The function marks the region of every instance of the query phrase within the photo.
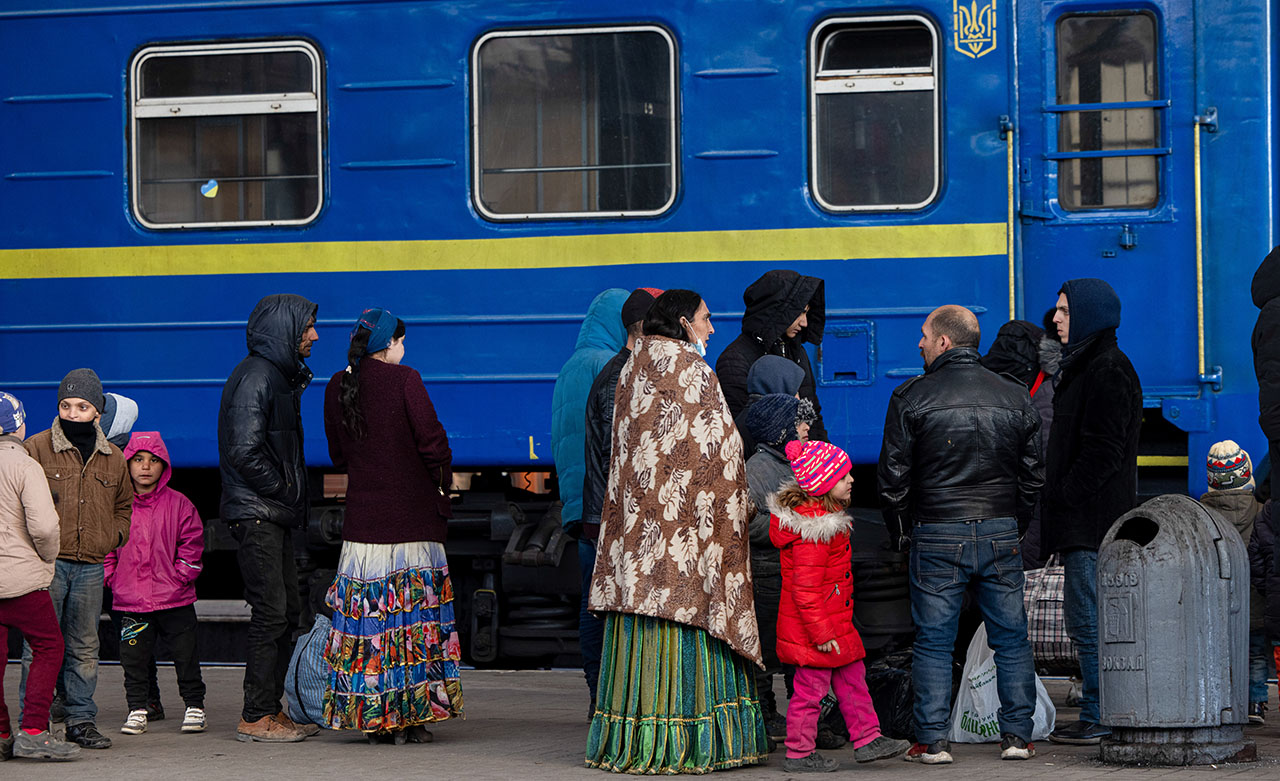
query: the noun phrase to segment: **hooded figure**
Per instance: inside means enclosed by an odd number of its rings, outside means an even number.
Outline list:
[[[218,437],[222,491],[220,515],[227,524],[256,519],[290,528],[303,525],[308,511],[308,485],[304,458],[300,398],[313,376],[299,352],[303,337],[314,322],[318,306],[298,295],[280,294],[264,297],[256,306],[248,321],[246,338],[249,355],[234,369],[223,388],[218,419]]]
[[[776,355],[789,359],[805,372],[799,391],[800,397],[812,402],[816,415],[809,438],[826,441],[827,437],[816,392],[816,384],[804,343],[821,344],[825,325],[825,297],[823,279],[801,275],[793,270],[774,270],[765,273],[747,288],[743,296],[745,307],[742,332],[719,356],[715,369],[731,411],[736,417],[747,406],[749,393],[747,378],[751,366],[764,355]],[[787,336],[788,331],[802,316],[806,319],[793,336]]]
[[[582,496],[585,472],[585,446],[587,398],[594,380],[603,368],[626,343],[626,332],[621,322],[622,307],[630,295],[629,291],[615,288],[603,291],[592,300],[580,329],[575,349],[560,371],[554,387],[552,401],[552,449],[563,508],[561,512],[562,526],[576,537],[582,522],[583,510]]]
[[[171,459],[159,432],[137,432],[131,436],[124,450],[126,462],[140,451],[149,452],[163,463],[163,469],[154,489],[147,494],[135,494],[129,543],[108,554],[104,563],[105,584],[112,589],[112,608],[129,613],[147,613],[195,604],[196,598],[195,581],[201,571],[204,546],[202,521],[192,502],[180,492],[168,487],[172,474]]]
[[[135,401],[127,397],[113,393],[104,393],[104,407],[99,421],[99,425],[107,439],[111,443],[122,449],[127,445],[133,425],[136,423],[139,413],[139,408]]]
[[[1079,549],[1096,551],[1113,521],[1136,505],[1138,435],[1142,417],[1142,390],[1136,371],[1116,342],[1116,329],[1120,322],[1120,301],[1114,290],[1104,280],[1087,278],[1067,281],[1059,291],[1066,297],[1069,311],[1068,340],[1064,346],[1058,383],[1055,390],[1053,423],[1046,449],[1046,482],[1043,513],[1043,554]]]
[[[1252,333],[1252,346],[1255,372],[1259,388],[1259,424],[1269,443],[1270,463],[1276,463],[1280,446],[1280,245],[1265,257],[1253,276],[1251,290],[1253,303],[1261,310]],[[1270,470],[1257,476],[1258,483],[1267,482]]]
[[[771,394],[797,395],[806,376],[804,371],[800,366],[788,359],[775,355],[765,355],[752,364],[747,376],[748,399],[746,405],[735,416],[735,424],[743,440],[744,454],[749,459],[756,449],[757,441],[751,434],[746,419],[748,412],[755,403],[765,396]]]

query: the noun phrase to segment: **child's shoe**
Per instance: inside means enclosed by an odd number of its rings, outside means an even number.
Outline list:
[[[915,743],[903,757],[906,761],[919,762],[923,764],[949,764],[953,762],[953,758],[949,750],[949,740],[942,739],[930,744]]]
[[[206,730],[206,723],[205,714],[203,708],[197,707],[188,707],[185,711],[184,718],[181,726],[180,731],[185,733],[202,732]]]
[[[867,745],[854,749],[854,760],[859,763],[866,763],[878,760],[892,758],[902,755],[910,749],[912,744],[905,740],[894,739],[881,735]]]
[[[79,758],[81,749],[77,744],[56,739],[47,729],[35,735],[28,734],[24,731],[19,731],[13,745],[13,755],[17,757],[63,761],[71,760]]]
[[[139,735],[146,732],[148,723],[147,713],[146,709],[130,710],[124,724],[121,728],[122,734]]]
[[[790,773],[813,772],[834,772],[839,768],[839,764],[836,760],[824,758],[816,749],[810,755],[800,758],[784,758],[782,771]]]

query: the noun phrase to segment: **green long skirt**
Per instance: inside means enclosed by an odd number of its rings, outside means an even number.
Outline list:
[[[639,774],[703,773],[763,762],[767,756],[767,739],[750,663],[702,629],[648,616],[612,613],[606,614],[596,710],[591,721],[586,753],[586,765],[611,771]]]

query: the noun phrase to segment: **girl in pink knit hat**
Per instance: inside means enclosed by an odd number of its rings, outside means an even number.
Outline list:
[[[854,761],[867,762],[900,756],[911,744],[882,735],[865,679],[864,648],[852,621],[851,522],[847,512],[853,482],[849,457],[840,448],[822,441],[787,443],[785,453],[796,479],[769,498],[771,542],[781,551],[782,588],[777,629],[777,655],[781,662],[795,665],[794,692],[788,705],[785,772],[829,772],[838,769],[837,761],[823,758],[814,748],[822,698],[834,688],[854,746]]]

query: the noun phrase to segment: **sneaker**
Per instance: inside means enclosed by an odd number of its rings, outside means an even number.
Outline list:
[[[815,742],[817,749],[828,750],[834,750],[843,747],[848,741],[847,736],[836,732],[828,725],[824,723],[820,723],[816,736]]]
[[[777,741],[785,739],[787,733],[786,724],[786,718],[776,711],[765,713],[764,722],[767,736]]]
[[[244,742],[290,743],[303,741],[306,736],[296,728],[286,726],[280,722],[273,716],[265,716],[253,722],[247,722],[242,717],[237,728],[237,740]]]
[[[81,752],[80,746],[73,743],[56,739],[49,731],[46,730],[35,735],[30,735],[23,731],[19,731],[13,743],[13,756],[25,758],[41,759],[57,761],[65,761],[77,759]]]
[[[274,718],[285,726],[297,730],[302,734],[305,739],[314,736],[320,732],[320,728],[318,724],[308,723],[299,724],[295,722],[282,710],[277,713]]]
[[[866,763],[878,760],[894,758],[903,754],[909,750],[912,744],[905,740],[894,739],[881,735],[867,745],[854,749],[854,760],[859,763]]]
[[[129,712],[125,722],[121,728],[122,734],[137,735],[144,734],[147,730],[148,720],[146,709],[137,709]]]
[[[179,731],[186,733],[203,732],[206,728],[206,722],[204,710],[200,707],[188,707],[185,711],[183,721]]]
[[[92,722],[66,726],[66,740],[74,743],[83,748],[96,750],[101,749],[107,749],[111,747],[112,741],[100,732]]]
[[[903,756],[904,760],[914,762],[931,765],[936,764],[949,764],[953,762],[953,758],[949,750],[949,740],[942,739],[930,744],[915,743]]]
[[[1111,735],[1110,729],[1102,725],[1084,721],[1077,721],[1066,726],[1056,728],[1049,736],[1049,740],[1056,743],[1079,745],[1095,745],[1100,744],[1102,738]]]
[[[817,750],[805,757],[799,758],[785,758],[783,764],[783,771],[792,773],[813,772],[833,772],[839,769],[839,764],[836,760],[824,758]]]
[[[146,712],[149,723],[150,722],[160,721],[165,719],[165,712],[162,704],[158,701],[152,701],[147,703]]]
[[[1028,742],[1013,734],[1005,733],[1001,742],[1001,760],[1026,760],[1035,756],[1036,752],[1033,743]]]
[[[1248,713],[1248,720],[1251,725],[1261,725],[1265,724],[1265,720],[1266,702],[1255,702],[1249,704]]]

